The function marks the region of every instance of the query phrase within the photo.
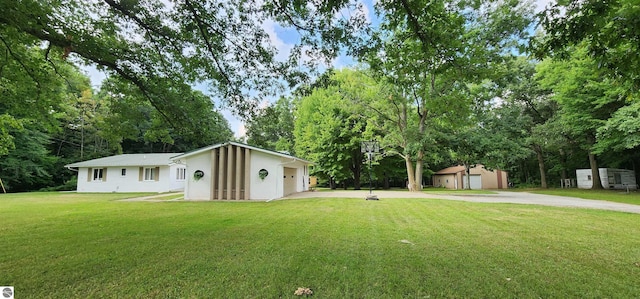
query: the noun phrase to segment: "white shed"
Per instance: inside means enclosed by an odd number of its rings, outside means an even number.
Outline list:
[[[598,168],[602,186],[606,189],[637,189],[638,187],[636,180],[634,171],[632,170],[609,168]],[[576,179],[578,188],[589,189],[593,186],[592,174],[591,169],[576,169]]]
[[[78,172],[77,192],[159,192],[180,191],[184,189],[186,166],[173,162],[170,158],[182,153],[147,153],[145,154],[125,154],[106,157],[65,165],[65,167]]]
[[[267,150],[236,142],[228,142],[202,148],[173,157],[174,161],[181,164],[185,164],[187,169],[187,177],[185,187],[185,199],[190,200],[269,200],[283,197],[293,193],[309,190],[309,171],[308,166],[310,162],[284,153]]]

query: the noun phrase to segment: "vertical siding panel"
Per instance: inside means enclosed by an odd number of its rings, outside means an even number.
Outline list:
[[[238,200],[242,199],[241,196],[241,185],[242,175],[241,177],[242,171],[242,150],[240,146],[236,146],[235,159],[235,190],[234,199]]]
[[[248,200],[252,199],[250,198],[251,178],[251,151],[249,148],[245,148],[244,161],[245,168],[244,169],[244,199]]]
[[[225,175],[224,174],[224,163],[226,159],[225,158],[225,148],[221,146],[220,148],[219,146],[219,153],[218,174],[218,198],[219,200],[223,199],[223,190],[225,185],[224,182]]]
[[[216,150],[215,148],[211,150],[210,161],[211,159],[210,180],[210,200],[212,200],[216,199],[216,195],[217,171],[217,148]]]
[[[226,199],[229,200],[234,199],[232,198],[233,178],[234,178],[233,171],[233,152],[234,154],[233,148],[231,144],[229,144],[227,148],[227,157],[226,178]]]

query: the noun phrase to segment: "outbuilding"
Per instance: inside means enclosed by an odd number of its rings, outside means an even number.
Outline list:
[[[470,169],[470,189],[504,189],[508,188],[508,173],[499,169],[493,170],[488,170],[482,165],[478,164]],[[443,169],[435,173],[432,178],[434,187],[443,187],[449,189],[466,189],[467,179],[466,180],[465,166],[459,165]]]
[[[272,151],[236,142],[227,142],[202,148],[173,157],[176,163],[186,165],[187,176],[184,194],[184,198],[188,200],[268,200],[280,198],[296,192],[301,192],[309,189],[309,167],[310,162],[281,152]]]
[[[635,174],[633,170],[610,168],[599,168],[598,171],[602,185],[606,189],[631,189],[635,190],[638,189]],[[577,169],[576,172],[577,187],[583,189],[588,189],[592,188],[593,184],[592,172],[591,169]]]
[[[175,162],[170,158],[182,153],[146,153],[144,154],[125,154],[106,157],[69,164],[64,166],[78,172],[77,192],[159,192],[180,191],[184,189],[186,166]]]

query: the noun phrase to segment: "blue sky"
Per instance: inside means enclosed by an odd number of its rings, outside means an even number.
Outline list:
[[[278,50],[280,59],[284,60],[293,47],[299,40],[299,36],[295,30],[284,28],[280,26],[276,23],[271,21],[267,21],[262,25],[269,36],[273,46]],[[217,108],[221,108],[220,111],[228,121],[231,129],[233,130],[237,138],[245,135],[245,127],[243,122],[232,114],[229,110],[224,109],[225,105],[218,99],[213,98]],[[94,87],[99,87],[101,82],[106,78],[105,74],[99,71],[94,66],[85,66],[84,70],[90,78]],[[352,58],[343,55],[333,60],[332,66],[335,68],[341,68],[350,66],[355,63]],[[373,3],[377,0],[364,0],[365,9],[369,20],[376,22],[376,18],[373,7]],[[535,0],[536,10],[540,11],[553,0]],[[207,93],[207,87],[203,85],[194,86],[194,88]],[[274,101],[276,97],[267,100]]]

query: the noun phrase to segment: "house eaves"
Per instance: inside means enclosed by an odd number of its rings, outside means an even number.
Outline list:
[[[288,159],[294,159],[294,160],[309,164],[313,164],[312,162],[290,155],[283,153],[275,151],[264,149],[241,143],[235,142],[229,142],[221,143],[201,148],[172,157],[171,159],[175,161],[191,156],[229,145],[232,145],[268,154]]]
[[[136,166],[166,166],[174,163],[171,157],[182,154],[180,153],[145,153],[143,154],[125,154],[106,157],[96,159],[73,163],[65,165],[66,168],[95,167],[113,167]]]

